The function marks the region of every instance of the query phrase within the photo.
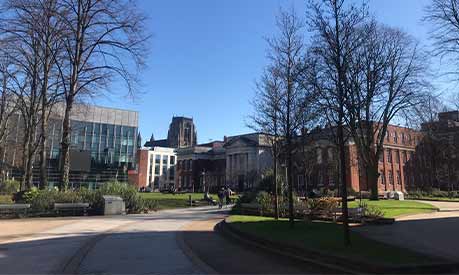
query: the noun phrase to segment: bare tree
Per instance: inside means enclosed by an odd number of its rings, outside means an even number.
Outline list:
[[[359,159],[362,163],[366,173],[367,182],[371,190],[371,199],[378,200],[378,182],[379,174],[378,165],[379,157],[383,152],[383,145],[389,123],[396,119],[400,122],[415,115],[416,107],[423,101],[428,85],[426,78],[426,67],[427,59],[418,48],[417,43],[408,35],[399,30],[380,25],[372,19],[360,30],[362,42],[349,59],[348,88],[349,98],[346,102],[346,108],[349,115],[346,120],[359,154]]]
[[[14,70],[15,70],[10,58],[2,50],[4,45],[0,41],[0,80],[1,84],[0,89],[0,153],[1,157],[0,164],[0,181],[4,182],[5,178],[5,156],[7,152],[6,143],[11,130],[11,118],[14,114],[16,110],[16,100],[13,93],[11,89],[11,80],[15,74]]]
[[[268,68],[262,76],[260,81],[257,84],[256,94],[252,102],[254,113],[250,118],[248,126],[258,132],[262,132],[269,135],[268,137],[271,147],[271,152],[273,159],[273,177],[274,199],[274,206],[275,218],[279,220],[279,201],[278,170],[278,166],[280,154],[279,142],[281,142],[280,136],[281,130],[280,115],[282,95],[279,76],[275,73],[274,68]]]
[[[294,139],[298,136],[303,124],[304,114],[309,105],[309,94],[302,84],[302,76],[304,75],[305,65],[304,59],[305,49],[304,39],[302,33],[304,30],[304,23],[297,16],[294,11],[289,13],[281,11],[277,19],[277,25],[279,32],[278,36],[268,40],[270,52],[269,57],[271,61],[273,73],[279,81],[278,82],[281,94],[279,107],[279,125],[280,135],[283,139],[281,151],[285,161],[287,172],[287,176],[286,180],[288,188],[289,206],[289,217],[290,227],[294,226],[293,178]]]
[[[457,82],[459,79],[459,63],[458,59],[459,51],[459,0],[432,0],[430,4],[426,8],[426,13],[424,20],[432,24],[432,29],[430,33],[433,43],[434,48],[433,53],[436,56],[447,61],[447,66],[443,66],[446,70],[446,74],[453,77]]]
[[[346,103],[349,98],[349,85],[347,77],[349,70],[349,60],[358,47],[362,42],[358,30],[364,23],[368,15],[366,6],[359,7],[353,4],[348,4],[343,0],[336,0],[318,1],[310,0],[308,8],[308,23],[312,34],[312,38],[308,62],[308,75],[306,79],[306,85],[312,86],[320,96],[318,103],[332,128],[339,151],[340,177],[344,227],[344,239],[345,245],[350,245],[348,221],[347,190],[346,163],[346,142],[345,125],[347,113]]]
[[[139,13],[134,1],[124,0],[59,0],[58,3],[60,19],[64,22],[66,32],[63,38],[66,60],[63,66],[59,67],[62,78],[65,106],[63,121],[61,161],[62,167],[62,189],[66,188],[69,182],[70,162],[70,136],[71,130],[70,117],[75,100],[85,94],[100,94],[109,84],[115,76],[119,76],[125,81],[130,94],[134,93],[135,74],[143,64],[143,59],[145,52],[144,43],[148,37],[144,33],[145,17]]]

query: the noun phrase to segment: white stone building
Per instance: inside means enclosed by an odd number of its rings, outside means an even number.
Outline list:
[[[272,161],[271,144],[268,135],[259,133],[250,133],[252,134],[239,135],[226,138],[224,147],[226,150],[226,183],[236,189],[241,190],[254,187],[258,182],[264,172],[272,167]]]

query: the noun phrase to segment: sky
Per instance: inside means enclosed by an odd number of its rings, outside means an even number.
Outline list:
[[[306,0],[138,0],[139,8],[148,16],[147,31],[153,35],[148,44],[150,48],[146,62],[147,68],[142,72],[137,99],[126,99],[125,87],[116,81],[103,98],[98,98],[96,104],[105,106],[129,109],[139,111],[139,128],[144,142],[153,133],[156,139],[165,138],[172,116],[185,116],[193,118],[198,132],[198,142],[203,143],[213,140],[222,140],[224,135],[228,136],[251,132],[246,123],[252,111],[250,102],[255,92],[255,82],[268,62],[266,57],[267,47],[264,38],[273,36],[276,32],[275,17],[280,8],[289,9],[293,7],[300,16],[305,13]],[[431,0],[370,0],[369,5],[371,13],[381,22],[390,26],[398,27],[412,35],[426,45],[430,43],[428,39],[429,26],[421,20],[424,14],[424,8]]]

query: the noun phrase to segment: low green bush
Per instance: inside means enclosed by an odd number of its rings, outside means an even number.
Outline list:
[[[13,194],[19,191],[20,187],[20,182],[15,180],[5,180],[4,182],[0,182],[0,193],[9,194]]]
[[[262,216],[273,212],[273,208],[274,208],[272,201],[271,195],[267,192],[263,191],[259,191],[256,197],[256,201],[259,205],[259,208],[260,216]]]
[[[103,185],[97,190],[93,191],[83,188],[73,191],[59,191],[56,189],[41,189],[33,188],[28,191],[19,192],[14,195],[14,201],[18,203],[30,203],[31,207],[34,212],[43,213],[50,212],[53,208],[55,203],[80,203],[82,202],[89,203],[91,208],[97,213],[101,213],[104,205],[103,195],[114,195],[119,196],[124,200],[126,207],[126,211],[129,213],[141,213],[150,210],[156,210],[158,205],[156,201],[152,200],[143,199],[137,191],[136,187],[124,183],[113,181],[115,182],[108,182]]]

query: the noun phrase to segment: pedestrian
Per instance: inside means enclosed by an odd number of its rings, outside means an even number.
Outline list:
[[[226,204],[227,206],[231,204],[232,203],[231,199],[232,191],[229,187],[230,186],[228,186],[225,191],[226,200]]]
[[[223,187],[219,190],[218,194],[219,204],[219,205],[220,210],[223,206],[223,201],[225,197],[225,189]]]

